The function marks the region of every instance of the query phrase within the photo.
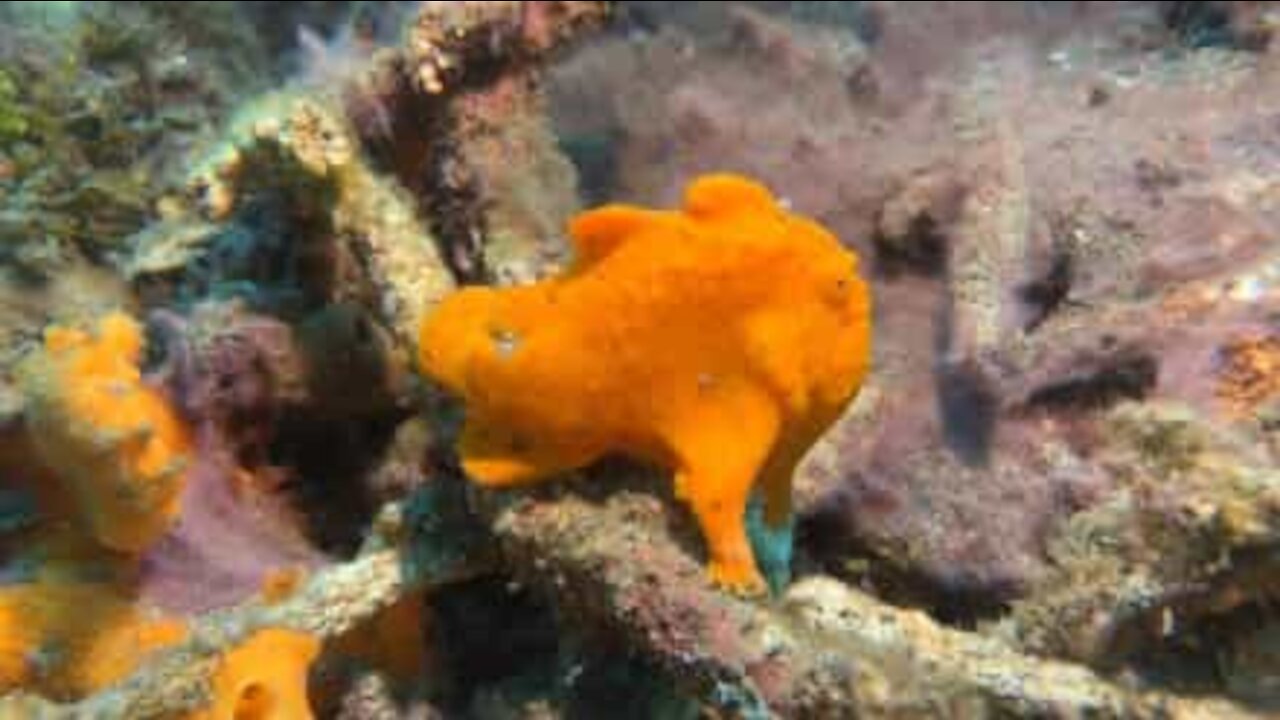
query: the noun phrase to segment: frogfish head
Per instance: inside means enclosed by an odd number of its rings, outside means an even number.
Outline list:
[[[464,395],[468,370],[477,348],[488,339],[485,331],[495,310],[497,295],[493,289],[485,287],[467,287],[451,294],[425,316],[420,326],[418,355],[420,370],[456,395]]]
[[[811,371],[823,381],[818,383],[819,393],[827,404],[834,408],[842,408],[857,392],[868,374],[872,352],[872,294],[869,285],[860,272],[860,262],[856,252],[842,244],[837,237],[815,222],[793,216],[788,226],[788,240],[794,244],[807,246],[806,261],[800,285],[813,291],[819,309],[814,315],[816,327],[822,327],[822,350],[812,361]]]

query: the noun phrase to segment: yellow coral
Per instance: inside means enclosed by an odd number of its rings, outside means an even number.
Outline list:
[[[306,720],[312,716],[307,694],[307,676],[311,664],[319,653],[321,643],[313,635],[281,629],[267,629],[258,632],[222,658],[213,678],[213,703],[209,708],[192,714],[189,720]]]
[[[744,531],[744,507],[757,479],[765,494],[767,520],[777,526],[790,515],[791,478],[795,465],[858,390],[868,370],[870,345],[870,298],[855,256],[816,223],[784,211],[764,187],[734,175],[711,175],[690,185],[681,211],[655,211],[617,204],[578,215],[570,226],[578,258],[566,275],[513,289],[468,288],[451,295],[424,320],[419,337],[422,369],[467,401],[467,420],[459,445],[465,472],[480,484],[499,486],[526,483],[587,464],[608,452],[622,452],[675,469],[676,494],[691,504],[709,547],[711,578],[719,585],[744,593],[764,589]]]
[[[1232,341],[1222,349],[1224,363],[1218,375],[1217,396],[1233,411],[1241,415],[1247,415],[1268,400],[1280,395],[1280,335],[1246,336]]]
[[[0,694],[20,687],[57,700],[79,699],[127,676],[152,650],[179,642],[186,634],[185,625],[175,620],[149,616],[109,587],[85,583],[41,583],[0,588]]]
[[[190,452],[189,432],[162,395],[142,381],[138,365],[142,348],[142,330],[128,315],[116,312],[103,317],[94,336],[76,329],[53,327],[46,331],[43,350],[24,363],[22,375],[32,442],[39,455],[67,487],[90,533],[104,546],[124,552],[139,552],[161,535],[177,513],[184,469]]]

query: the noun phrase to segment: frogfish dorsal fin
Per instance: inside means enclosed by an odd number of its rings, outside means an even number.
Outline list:
[[[576,215],[569,223],[569,233],[573,243],[578,267],[583,268],[593,265],[609,255],[631,238],[663,221],[662,213],[622,204],[611,204]]]
[[[778,207],[773,195],[765,186],[741,176],[728,173],[722,173],[702,176],[689,186],[684,195],[684,210],[687,215],[700,219],[710,219],[747,212],[759,212],[772,213],[777,211]]]

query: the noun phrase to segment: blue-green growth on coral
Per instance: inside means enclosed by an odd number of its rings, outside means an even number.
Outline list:
[[[460,569],[469,566],[492,549],[492,542],[473,516],[467,511],[466,488],[462,483],[441,481],[427,483],[409,496],[404,505],[404,522],[409,534],[408,552],[403,553],[402,565],[406,576],[416,580],[450,577]]]
[[[34,523],[37,518],[37,510],[34,498],[28,493],[22,491],[7,489],[0,489],[0,532],[11,532],[19,530]]]
[[[747,533],[750,539],[759,569],[764,576],[773,594],[780,594],[791,581],[791,563],[793,552],[794,517],[789,518],[787,524],[780,528],[770,528],[764,520],[763,499],[759,493],[754,493],[748,505],[746,516]]]

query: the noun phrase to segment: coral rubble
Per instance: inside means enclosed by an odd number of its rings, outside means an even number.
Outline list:
[[[762,606],[726,598],[698,582],[698,569],[683,549],[668,540],[666,508],[645,492],[641,481],[628,492],[614,494],[601,506],[573,497],[494,510],[494,527],[506,551],[519,561],[522,579],[548,592],[583,621],[623,636],[629,646],[657,660],[685,691],[716,711],[734,717],[930,717],[958,713],[1028,716],[1093,713],[1106,717],[1255,717],[1247,710],[1219,700],[1184,700],[1161,694],[1129,691],[1080,666],[1023,655],[998,640],[943,627],[919,612],[894,608],[829,578],[813,577],[796,584],[784,596],[782,606]]]

